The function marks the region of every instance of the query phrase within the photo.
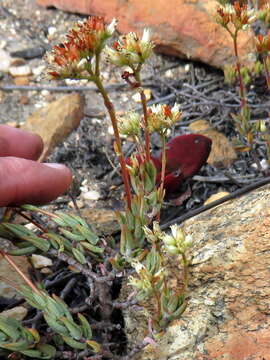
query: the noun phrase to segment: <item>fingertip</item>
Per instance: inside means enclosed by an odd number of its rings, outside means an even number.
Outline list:
[[[34,160],[38,160],[42,153],[44,148],[44,145],[42,137],[39,134],[35,133],[29,133],[32,137],[32,154],[30,149],[29,148],[30,152],[29,155],[29,159]]]
[[[72,180],[72,173],[66,166],[58,164],[44,164],[29,160],[13,157],[5,157],[0,159],[0,206],[14,205],[18,205],[27,203],[39,205],[48,203],[67,191],[71,184]]]
[[[39,158],[43,150],[43,140],[38,134],[30,132],[7,125],[2,124],[0,127],[0,156],[14,156],[27,159],[36,160]]]

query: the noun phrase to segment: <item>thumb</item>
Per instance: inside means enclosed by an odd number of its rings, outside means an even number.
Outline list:
[[[70,186],[72,179],[72,175],[70,171],[65,165],[46,163],[39,163],[34,161],[21,158],[11,157],[2,157],[0,160],[0,206],[17,205],[25,203],[38,204],[42,204],[50,202],[66,191]]]

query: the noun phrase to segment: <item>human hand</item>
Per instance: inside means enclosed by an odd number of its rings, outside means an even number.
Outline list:
[[[72,175],[69,169],[65,166],[60,164],[46,163],[40,163],[36,161],[42,152],[43,148],[43,144],[42,140],[38,135],[31,133],[5,125],[0,125],[0,206],[6,206],[24,204],[28,203],[33,204],[42,204],[50,202],[66,191],[70,186],[72,179]]]

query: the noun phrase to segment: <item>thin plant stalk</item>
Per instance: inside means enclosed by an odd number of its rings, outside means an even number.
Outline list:
[[[104,104],[106,107],[108,111],[111,121],[113,128],[116,143],[117,149],[117,155],[119,158],[124,185],[126,197],[127,205],[128,209],[131,209],[131,198],[132,200],[129,178],[128,171],[127,171],[125,158],[123,154],[120,136],[117,124],[117,120],[114,107],[101,81],[99,76],[97,76],[94,80],[95,83],[103,98]]]
[[[267,57],[265,56],[263,56],[263,62],[265,71],[265,75],[267,83],[267,86],[270,91],[270,75],[269,70],[267,64]]]
[[[237,40],[238,36],[238,31],[236,30],[234,34],[230,31],[228,32],[231,34],[233,41],[234,48],[234,52],[236,57],[236,69],[238,74],[239,84],[239,89],[241,101],[241,109],[244,109],[247,105],[246,97],[246,93],[243,78],[241,72],[241,64],[239,59],[238,46]]]
[[[134,72],[134,76],[139,86],[138,90],[140,94],[141,101],[143,110],[144,128],[145,140],[145,151],[146,161],[150,161],[150,136],[148,122],[147,103],[145,94],[142,87],[141,88],[141,83],[140,74],[139,70],[138,70]]]
[[[23,279],[27,284],[34,292],[39,294],[40,292],[36,286],[32,283],[20,269],[8,254],[7,255],[4,251],[0,251],[1,254],[4,258],[15,270]]]
[[[189,263],[185,254],[185,253],[180,254],[182,255],[183,267],[183,292],[186,293],[187,293],[188,283],[189,279],[189,275],[188,271]]]
[[[166,138],[164,134],[162,137],[161,135],[162,143],[162,161],[161,176],[160,191],[162,194],[164,187],[165,174],[166,166]]]

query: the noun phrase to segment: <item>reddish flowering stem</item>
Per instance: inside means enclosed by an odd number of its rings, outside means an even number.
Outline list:
[[[238,75],[240,89],[241,107],[242,109],[246,107],[247,103],[246,99],[245,90],[243,79],[241,72],[241,63],[240,63],[238,50],[237,39],[238,32],[236,30],[235,34],[230,33],[233,39],[234,50],[236,58],[236,67]]]
[[[185,253],[180,254],[182,255],[183,269],[183,292],[186,293],[187,293],[188,288],[189,274],[189,263],[185,254]]]
[[[164,193],[163,195],[164,189],[165,172],[166,168],[166,138],[164,134],[161,136],[162,142],[162,162],[161,175],[161,179],[160,186],[158,190],[162,197],[162,200],[164,197]],[[160,210],[156,216],[156,221],[160,222]]]
[[[140,94],[143,110],[144,118],[144,122],[145,140],[145,148],[146,160],[149,161],[150,161],[150,136],[148,124],[148,118],[146,101],[146,97],[144,93],[143,89],[140,90]]]
[[[269,91],[270,89],[270,75],[267,64],[267,57],[265,56],[263,56],[263,61],[265,72],[267,84]]]
[[[162,141],[162,161],[161,178],[161,182],[160,187],[161,193],[163,192],[165,176],[166,162],[166,139],[164,134],[162,137],[161,135]]]
[[[103,98],[104,103],[109,113],[114,132],[115,139],[117,148],[117,155],[119,158],[121,169],[122,177],[124,184],[125,191],[127,204],[128,209],[131,209],[131,200],[132,198],[128,172],[127,170],[125,158],[123,154],[122,148],[121,141],[117,124],[117,120],[114,107],[99,77],[95,77],[95,83],[101,94]]]
[[[151,157],[150,156],[150,136],[148,122],[147,103],[145,94],[142,87],[141,86],[140,71],[140,67],[134,71],[134,76],[136,80],[138,83],[139,88],[138,89],[140,93],[141,101],[143,110],[144,124],[145,144],[145,155],[146,161],[150,161]]]

